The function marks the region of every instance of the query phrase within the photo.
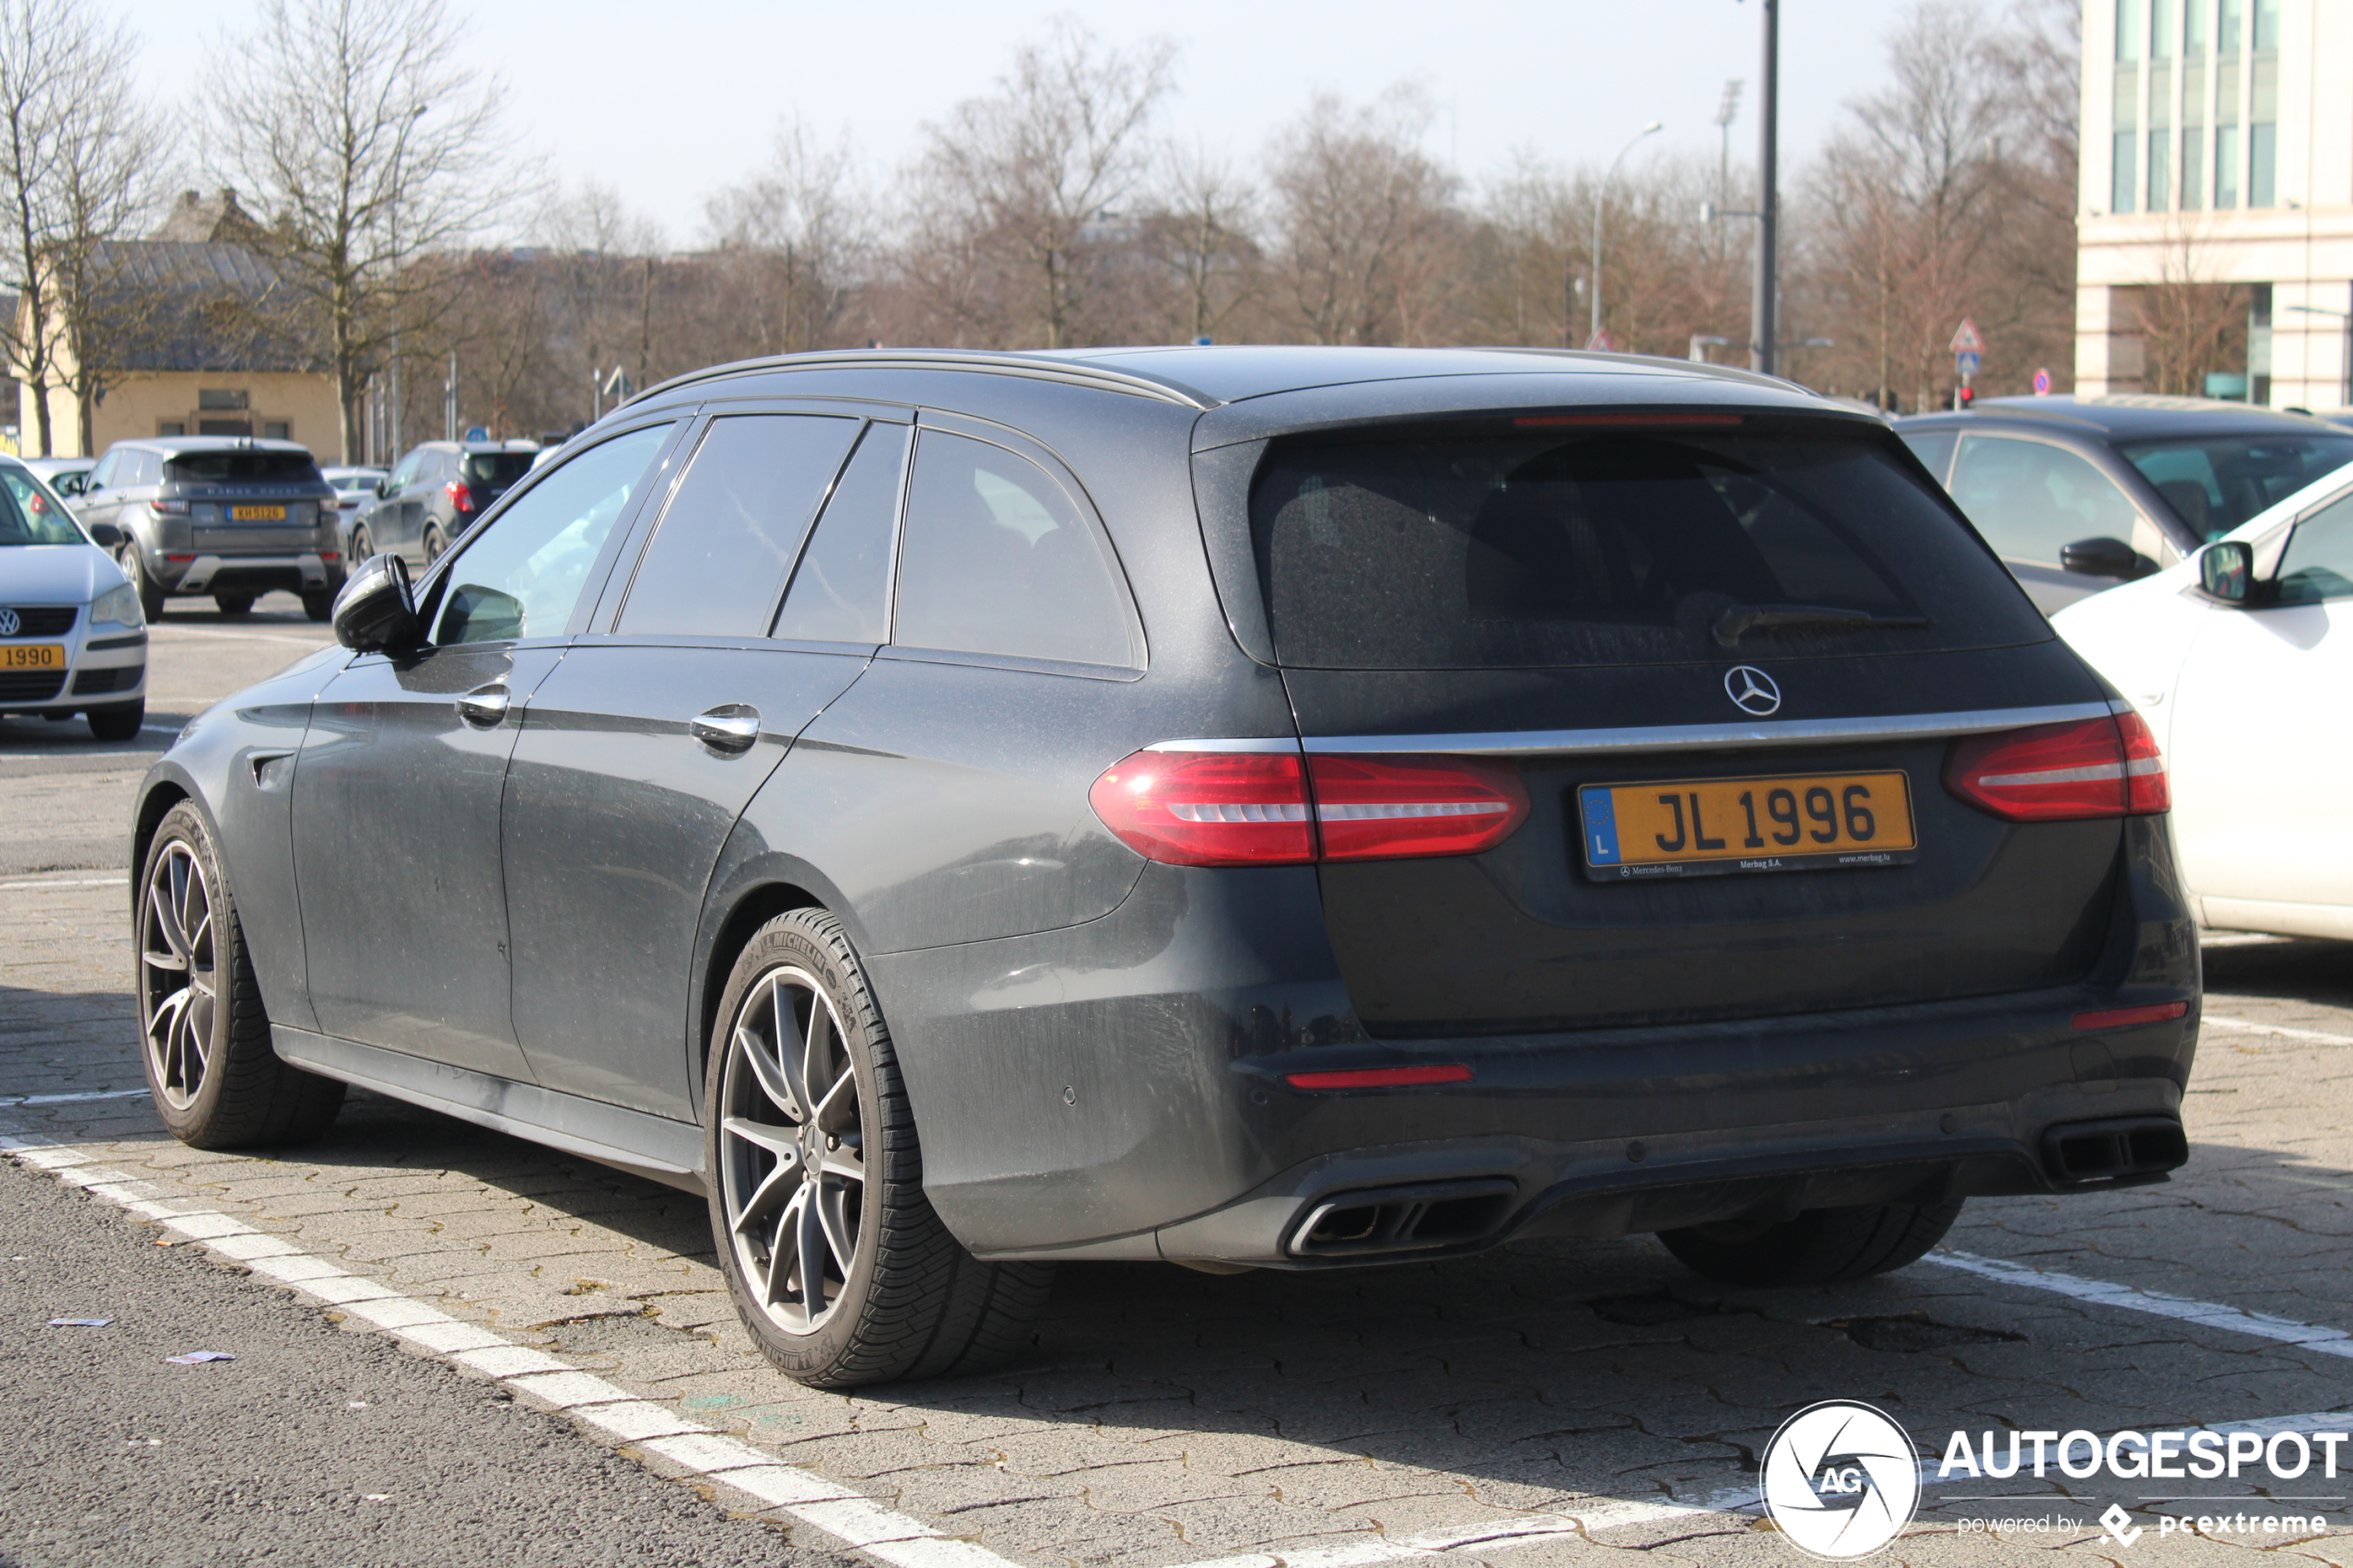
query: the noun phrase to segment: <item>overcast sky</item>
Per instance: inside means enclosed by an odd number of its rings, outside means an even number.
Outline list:
[[[916,150],[921,124],[992,85],[1015,41],[1038,34],[1049,16],[1067,11],[1117,44],[1164,34],[1179,44],[1178,88],[1162,127],[1246,160],[1319,89],[1365,100],[1402,79],[1419,82],[1439,111],[1426,149],[1477,182],[1523,148],[1566,163],[1606,159],[1653,119],[1666,126],[1634,158],[1670,149],[1714,155],[1719,135],[1713,122],[1727,79],[1746,79],[1733,157],[1754,152],[1759,0],[1066,0],[1063,5],[878,0],[818,5],[802,0],[487,0],[471,10],[480,62],[509,81],[516,146],[545,155],[559,176],[604,179],[682,247],[699,239],[704,196],[756,165],[780,116],[795,112],[824,135],[848,128],[873,169],[887,173]],[[1823,139],[1843,101],[1881,82],[1883,37],[1906,7],[1902,0],[1782,0],[1782,136],[1785,171]],[[114,0],[146,41],[145,66],[157,99],[180,102],[205,79],[198,63],[223,27],[243,27],[250,6],[168,0]]]

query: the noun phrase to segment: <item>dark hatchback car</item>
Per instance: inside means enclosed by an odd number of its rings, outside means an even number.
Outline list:
[[[375,501],[355,508],[347,519],[347,551],[356,562],[376,553],[397,554],[415,569],[428,566],[491,505],[531,470],[537,443],[475,443],[446,441],[424,443],[405,455],[377,487]]]
[[[1651,1234],[1704,1273],[1757,1284],[1857,1278],[1919,1257],[1971,1195],[2069,1193],[2158,1179],[2187,1155],[2179,1112],[2197,1026],[2198,968],[2149,734],[2051,630],[1888,428],[1768,379],[1666,361],[1509,352],[1189,348],[1012,356],[875,352],[733,365],[653,389],[566,445],[414,584],[397,558],[367,562],[337,602],[341,644],[208,710],[154,767],[137,802],[135,916],[149,1076],[167,1124],[207,1148],[318,1135],[351,1083],[706,1192],[724,1271],[752,1333],[793,1376],[841,1385],[976,1367],[1019,1345],[1058,1258],[1309,1270],[1446,1257],[1524,1236]]]
[[[2353,458],[2353,433],[2307,416],[2195,398],[2120,395],[2098,397],[2013,397],[1982,401],[1970,412],[1923,415],[1897,420],[1894,427],[1951,494],[2046,614],[2095,593],[2161,570]]]

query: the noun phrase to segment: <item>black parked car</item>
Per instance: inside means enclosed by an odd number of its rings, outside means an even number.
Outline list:
[[[396,553],[415,568],[428,566],[492,504],[531,470],[538,445],[530,442],[477,443],[427,442],[411,450],[376,487],[377,500],[351,511],[347,546],[354,561],[376,553]]]
[[[2089,595],[2160,570],[2353,458],[2353,433],[2309,417],[2202,399],[2121,395],[2097,397],[2012,397],[1982,401],[1973,411],[1913,416],[1894,426],[1962,508],[2046,614]]]
[[[1305,1270],[1443,1257],[1524,1236],[1656,1234],[1695,1269],[1750,1284],[1856,1278],[1917,1259],[1973,1194],[2067,1193],[2157,1179],[2186,1157],[2179,1113],[2196,1027],[2198,971],[2149,733],[2051,631],[1887,426],[1759,376],[1661,360],[1503,352],[1185,348],[1015,356],[874,352],[732,365],[653,389],[566,445],[413,585],[398,556],[371,559],[337,602],[341,643],[204,714],[151,771],[136,806],[136,927],[149,1076],[166,1123],[207,1148],[318,1135],[350,1082],[708,1193],[722,1264],[752,1333],[793,1376],[840,1385],[980,1366],[1018,1345],[1059,1258]]]

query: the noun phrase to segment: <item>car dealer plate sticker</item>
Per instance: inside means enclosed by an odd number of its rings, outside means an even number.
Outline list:
[[[61,645],[0,645],[0,671],[57,671],[66,668],[66,648]]]
[[[244,506],[234,506],[229,508],[232,521],[283,521],[285,517],[285,508],[282,505],[247,505]]]
[[[1590,877],[1608,881],[1819,869],[1858,868],[1909,863],[1918,857],[1907,776],[1902,771],[1674,781],[1584,786],[1579,790],[1583,863]]]

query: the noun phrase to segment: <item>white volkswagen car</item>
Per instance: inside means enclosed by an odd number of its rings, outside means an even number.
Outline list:
[[[120,742],[137,736],[144,720],[148,637],[138,596],[107,549],[94,543],[66,506],[31,470],[15,458],[0,457],[0,716],[23,715],[61,721],[82,713],[95,739]]]
[[[2054,616],[2055,627],[2142,712],[2163,746],[2172,796],[2172,822],[2185,881],[2208,927],[2353,940],[2353,816],[2342,790],[2353,764],[2353,725],[2344,721],[2345,694],[2353,690],[2353,466],[2308,486],[2168,570],[2070,606]]]

